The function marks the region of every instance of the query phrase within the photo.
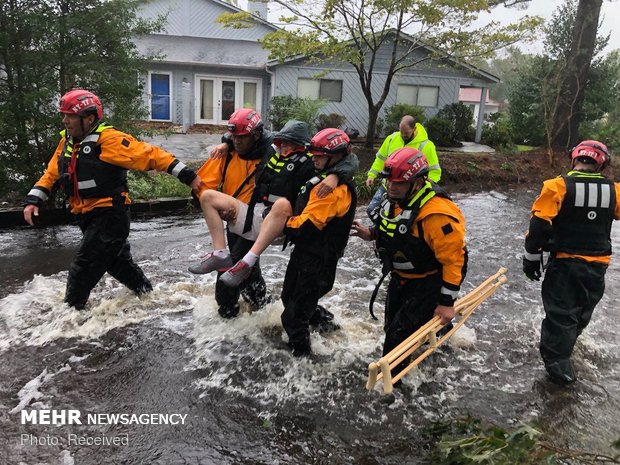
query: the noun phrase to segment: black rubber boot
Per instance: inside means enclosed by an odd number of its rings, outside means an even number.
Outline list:
[[[566,385],[572,383],[576,381],[576,376],[572,364],[570,360],[562,360],[547,364],[546,369],[549,375],[552,382],[559,385]]]
[[[239,304],[237,304],[233,306],[221,306],[218,308],[218,312],[220,316],[226,319],[231,319],[237,317],[239,313],[240,309],[240,308]]]
[[[320,333],[327,333],[339,330],[341,326],[334,322],[334,314],[329,311],[324,307],[318,304],[315,312],[310,319],[309,324]]]
[[[304,338],[296,341],[289,342],[289,346],[291,347],[293,356],[296,357],[309,357],[312,353],[309,339]]]

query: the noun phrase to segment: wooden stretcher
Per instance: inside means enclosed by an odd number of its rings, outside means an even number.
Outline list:
[[[501,267],[496,273],[488,278],[477,287],[461,298],[455,301],[455,317],[460,317],[451,330],[437,338],[437,332],[443,328],[440,322],[440,317],[436,316],[416,331],[390,352],[377,361],[369,364],[369,373],[366,388],[371,391],[378,380],[383,380],[384,394],[392,393],[394,384],[421,362],[452,336],[465,322],[472,314],[474,310],[480,306],[482,302],[495,293],[498,288],[507,281],[505,274],[508,269]],[[407,359],[410,355],[422,346],[427,341],[429,346],[404,369],[396,375],[392,376],[391,370]]]

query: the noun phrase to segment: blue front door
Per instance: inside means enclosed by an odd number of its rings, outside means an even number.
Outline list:
[[[151,76],[151,119],[158,120],[170,120],[170,76],[166,74],[153,74]]]

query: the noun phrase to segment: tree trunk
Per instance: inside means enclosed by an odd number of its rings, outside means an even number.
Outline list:
[[[369,116],[366,134],[365,148],[371,151],[373,150],[376,129],[376,125],[379,109],[375,106],[369,106],[369,113],[368,111]]]
[[[602,0],[579,0],[572,36],[571,48],[566,58],[566,70],[559,89],[558,105],[553,118],[551,141],[552,147],[556,149],[566,149],[575,145],[578,141],[578,131],[581,120],[581,110],[584,99],[587,80],[594,51]]]

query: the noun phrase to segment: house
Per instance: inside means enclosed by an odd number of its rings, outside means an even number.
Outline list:
[[[471,108],[473,112],[475,122],[477,123],[480,111],[480,103],[482,92],[482,88],[461,87],[459,94],[459,101]],[[487,121],[489,116],[490,115],[499,111],[501,107],[501,103],[491,99],[490,100],[488,88],[485,95],[483,117],[483,121]]]
[[[250,3],[256,16],[255,27],[244,29],[229,29],[215,22],[222,13],[243,11],[231,4],[218,0],[152,0],[143,6],[141,17],[148,19],[154,19],[161,15],[168,17],[165,28],[161,33],[142,36],[133,40],[140,52],[162,54],[164,59],[150,63],[145,85],[144,103],[149,110],[149,120],[156,122],[169,122],[186,127],[197,124],[225,124],[234,109],[245,106],[254,108],[263,114],[267,108],[270,96],[270,76],[266,67],[268,52],[262,49],[257,40],[277,28],[259,17],[266,17],[266,4],[259,1]]]
[[[266,2],[250,1],[248,9],[254,13],[255,26],[247,29],[235,29],[222,27],[215,21],[222,13],[243,11],[231,4],[218,0],[152,0],[143,7],[143,17],[153,19],[161,15],[168,15],[165,30],[158,34],[148,35],[134,39],[139,51],[164,54],[163,60],[152,62],[146,80],[144,102],[149,107],[149,121],[170,122],[187,128],[196,124],[225,124],[234,108],[249,107],[257,109],[264,117],[268,114],[270,97],[288,95],[300,97],[323,98],[329,101],[324,112],[343,114],[347,119],[346,125],[364,134],[368,121],[367,105],[356,72],[349,63],[335,61],[318,64],[312,62],[306,57],[294,57],[282,63],[267,60],[268,54],[257,41],[277,28],[266,21]],[[500,79],[466,63],[429,58],[419,65],[396,75],[383,107],[383,111],[396,103],[408,103],[423,107],[428,117],[433,117],[443,106],[459,101],[460,87],[473,87],[486,89]],[[374,88],[378,94],[385,80],[390,48],[388,44],[377,58],[373,75]],[[425,57],[436,51],[424,46],[418,49],[419,56]],[[413,37],[405,36],[408,40],[415,41]],[[389,132],[398,128],[385,128]]]
[[[346,126],[360,130],[364,134],[368,121],[368,111],[366,99],[361,89],[357,72],[349,63],[334,61],[317,64],[304,57],[294,57],[282,63],[271,61],[267,65],[273,72],[273,83],[274,95],[290,95],[300,97],[322,98],[329,101],[323,112],[344,115],[347,119]],[[486,93],[490,85],[499,82],[499,78],[491,74],[468,64],[454,60],[439,60],[432,55],[436,50],[428,46],[421,46],[416,51],[415,61],[425,58],[420,64],[399,73],[393,79],[389,93],[382,108],[383,112],[396,103],[406,103],[419,106],[425,109],[426,117],[433,117],[443,106],[459,101],[459,95],[462,87],[483,89]],[[373,91],[379,94],[386,79],[392,44],[388,44],[381,50],[376,59],[373,74]],[[480,141],[481,123],[477,128],[477,141]],[[386,132],[395,131],[399,128],[386,128]],[[414,37],[404,36],[406,40],[415,41]],[[484,107],[485,102],[479,102]]]

